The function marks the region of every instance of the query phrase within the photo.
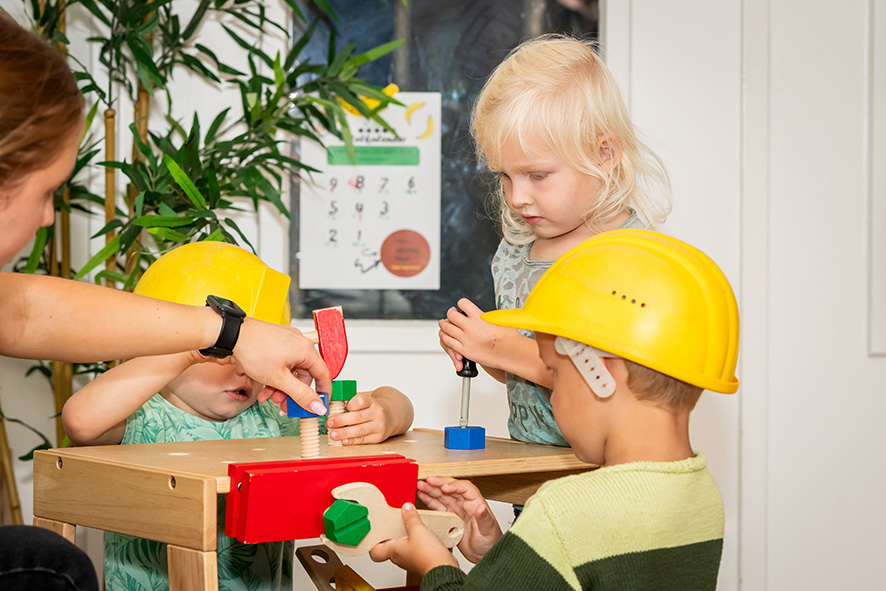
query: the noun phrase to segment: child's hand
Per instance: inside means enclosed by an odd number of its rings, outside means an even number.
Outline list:
[[[379,543],[370,550],[369,554],[371,559],[376,562],[390,560],[395,564],[408,571],[418,573],[423,576],[435,567],[443,565],[459,566],[457,560],[434,533],[424,525],[415,507],[410,503],[406,503],[401,510],[408,536]]]
[[[346,408],[347,412],[330,417],[327,421],[327,431],[332,439],[341,441],[343,445],[354,445],[374,443],[378,443],[388,438],[390,419],[386,408],[376,400],[367,392],[357,395],[348,402]]]
[[[439,511],[449,511],[458,515],[465,524],[464,536],[457,546],[467,560],[476,564],[502,536],[501,529],[482,495],[477,487],[467,480],[457,480],[446,477],[429,476],[427,480],[418,482],[418,498],[430,508]]]
[[[453,307],[448,310],[446,318],[439,321],[439,338],[441,346],[451,358],[457,371],[462,370],[462,357],[467,357],[485,367],[496,368],[502,367],[495,352],[497,343],[508,334],[514,330],[493,325],[481,319],[483,311],[465,297],[457,301],[458,308]]]
[[[345,445],[353,445],[379,443],[393,436],[404,433],[411,425],[414,413],[412,405],[408,398],[397,389],[387,386],[381,386],[370,392],[361,392],[349,401],[346,407],[347,412],[330,417],[326,423],[328,433],[333,440],[341,441]]]

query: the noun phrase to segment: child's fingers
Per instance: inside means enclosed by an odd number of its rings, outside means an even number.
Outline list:
[[[444,485],[455,481],[455,479],[451,477],[436,476],[432,475],[427,477],[424,482],[431,485],[436,487],[440,487]]]
[[[395,545],[398,540],[388,540],[376,544],[369,552],[370,559],[376,562],[383,562],[391,559],[394,551]]]
[[[469,317],[480,316],[484,311],[477,306],[473,302],[466,298],[460,298],[457,303],[458,308],[462,311]]]
[[[355,412],[367,409],[372,405],[372,398],[366,393],[359,393],[347,403],[346,408],[347,412]]]
[[[474,484],[467,480],[456,480],[454,479],[449,482],[441,484],[440,488],[444,493],[457,495],[472,499],[476,499],[483,498],[478,488]]]
[[[417,493],[418,498],[430,509],[437,511],[445,511],[449,508],[437,498],[430,495],[419,490]]]
[[[381,435],[370,428],[368,423],[362,423],[342,428],[337,428],[329,432],[332,439],[340,441],[345,445],[359,445],[369,443],[376,443],[381,441]]]

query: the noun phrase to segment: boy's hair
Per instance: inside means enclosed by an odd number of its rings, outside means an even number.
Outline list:
[[[64,144],[59,139],[75,131],[83,116],[84,100],[66,60],[47,43],[21,27],[8,15],[0,11],[0,188],[14,184],[26,175],[39,169],[59,155]]]
[[[479,159],[493,171],[500,171],[502,147],[507,141],[516,141],[528,156],[543,150],[551,152],[577,170],[601,179],[603,186],[599,198],[587,205],[586,224],[600,228],[626,207],[631,207],[653,227],[663,222],[670,212],[670,182],[663,162],[639,137],[631,122],[615,80],[596,52],[592,43],[561,35],[545,35],[521,44],[498,66],[485,84],[473,109],[471,129]],[[513,244],[528,244],[536,238],[530,226],[507,207],[500,179],[495,186],[493,208],[499,217],[504,237]],[[595,148],[604,136],[620,145],[622,154],[618,166],[608,173],[600,168]],[[650,197],[654,185],[660,186],[661,203],[655,206]]]
[[[701,388],[669,376],[640,364],[623,358],[627,373],[627,385],[638,400],[651,403],[665,410],[672,412],[689,412],[693,410],[704,390]]]

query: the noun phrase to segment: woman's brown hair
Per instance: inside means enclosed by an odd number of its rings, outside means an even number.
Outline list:
[[[65,141],[76,129],[83,116],[84,100],[65,58],[44,41],[21,27],[6,14],[0,11],[0,189],[14,184],[27,174],[43,168],[57,156]]]

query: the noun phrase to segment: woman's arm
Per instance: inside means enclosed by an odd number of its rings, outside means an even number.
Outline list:
[[[193,363],[198,362],[196,352],[144,357],[132,359],[107,371],[75,393],[65,404],[62,415],[65,430],[74,445],[104,445],[121,443],[124,434],[126,418],[179,375]]]
[[[180,305],[86,283],[49,277],[0,272],[0,354],[20,358],[86,362],[193,351],[212,346],[218,337],[221,325],[220,316],[207,307]],[[274,390],[283,391],[304,408],[321,401],[309,385],[313,379],[320,391],[330,391],[331,383],[328,370],[311,342],[295,329],[247,318],[242,326],[233,357],[250,377]]]

